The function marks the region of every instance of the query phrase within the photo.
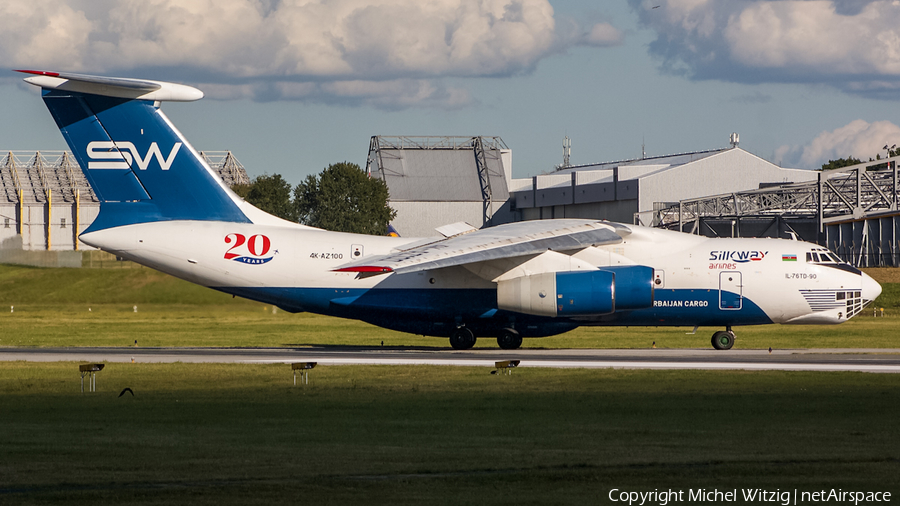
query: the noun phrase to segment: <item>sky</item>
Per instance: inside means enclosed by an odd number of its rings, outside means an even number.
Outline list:
[[[726,147],[732,131],[740,134],[740,147],[781,166],[815,169],[832,158],[884,156],[883,146],[900,144],[900,1],[678,0],[182,0],[3,0],[0,5],[0,150],[59,150],[68,148],[35,90],[11,69],[34,69],[181,82],[203,90],[206,98],[194,103],[163,103],[163,110],[197,150],[231,150],[252,176],[279,173],[293,184],[335,162],[350,161],[364,167],[371,135],[498,135],[513,151],[513,177],[522,178],[549,172],[563,160],[562,138],[570,137],[572,165],[653,156]]]

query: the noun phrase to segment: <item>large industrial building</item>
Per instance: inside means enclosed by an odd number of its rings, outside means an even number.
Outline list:
[[[736,146],[730,148],[604,163],[563,167],[549,174],[535,176],[521,184],[514,180],[513,196],[516,208],[522,220],[557,218],[599,218],[617,222],[654,225],[654,211],[680,200],[715,194],[759,188],[765,186],[810,180],[816,178],[813,171],[781,168]]]

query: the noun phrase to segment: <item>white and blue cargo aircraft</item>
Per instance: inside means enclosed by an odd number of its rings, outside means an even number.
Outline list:
[[[519,222],[478,230],[460,225],[443,228],[445,237],[430,239],[369,236],[327,231],[285,221],[262,212],[233,194],[160,110],[161,101],[194,101],[204,95],[193,87],[164,82],[25,70],[32,75],[24,80],[41,88],[45,102],[100,201],[99,217],[79,236],[84,243],[203,286],[277,306],[291,312],[305,311],[356,319],[403,332],[448,338],[454,349],[469,349],[479,337],[495,337],[501,349],[518,349],[524,337],[552,336],[582,326],[708,326],[724,328],[711,336],[714,348],[729,349],[734,343],[733,326],[767,324],[837,324],[848,320],[882,292],[879,283],[816,244],[784,239],[706,238],[682,233],[595,220],[571,219]]]

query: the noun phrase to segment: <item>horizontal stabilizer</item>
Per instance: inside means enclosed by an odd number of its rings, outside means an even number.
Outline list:
[[[84,75],[80,74],[29,70],[16,70],[20,72],[35,75],[24,80],[41,88],[82,93],[119,98],[159,101],[194,101],[203,98],[203,92],[193,87],[179,84],[157,81]]]

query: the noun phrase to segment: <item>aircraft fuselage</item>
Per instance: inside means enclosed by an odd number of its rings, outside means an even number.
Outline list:
[[[453,327],[464,325],[480,336],[497,336],[504,328],[513,328],[525,338],[553,335],[584,325],[731,326],[777,323],[841,323],[859,312],[878,284],[852,267],[832,261],[817,244],[777,239],[713,239],[631,225],[632,232],[619,244],[587,248],[567,255],[577,261],[576,269],[640,264],[654,268],[653,298],[651,307],[593,315],[547,317],[497,309],[497,283],[460,266],[404,274],[388,273],[367,276],[356,272],[337,272],[333,270],[351,261],[386,254],[423,240],[346,234],[314,229],[219,222],[171,221],[126,225],[83,234],[80,240],[137,262],[214,289],[274,305],[293,312],[303,311],[364,320],[384,327],[418,334],[446,337]],[[539,257],[523,268],[539,270],[544,259]],[[811,252],[821,252],[823,261],[807,261]]]

